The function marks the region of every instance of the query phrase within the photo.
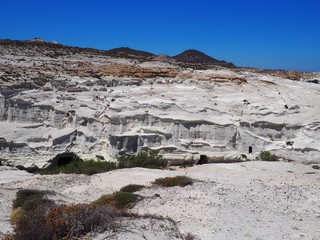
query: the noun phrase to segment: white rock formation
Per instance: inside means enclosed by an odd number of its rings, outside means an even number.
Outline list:
[[[16,62],[17,56],[8,54],[0,57],[0,62],[12,67],[27,66],[42,62],[51,79],[44,83],[42,88],[31,87],[33,90],[26,90],[27,83],[19,90],[15,84],[13,89],[7,84],[2,85],[0,99],[0,147],[1,159],[27,166],[34,164],[41,166],[60,152],[71,151],[86,158],[93,158],[98,154],[109,160],[123,153],[136,153],[143,150],[154,149],[158,150],[168,158],[174,160],[193,159],[197,161],[201,155],[206,155],[209,161],[238,161],[244,153],[251,160],[262,150],[269,150],[286,159],[302,162],[319,162],[320,150],[320,109],[318,105],[320,85],[312,82],[291,80],[259,73],[246,69],[217,69],[203,70],[181,69],[174,63],[170,63],[172,71],[177,71],[175,77],[146,76],[137,78],[128,76],[104,76],[100,79],[87,77],[81,77],[81,73],[53,73],[59,58],[29,57],[24,64]],[[155,64],[141,63],[130,60],[96,56],[89,58],[85,55],[75,55],[62,58],[64,64],[90,64],[94,67],[109,66],[115,62],[124,66],[137,66],[139,71],[151,71],[156,75],[154,68]],[[253,154],[248,154],[251,146]]]

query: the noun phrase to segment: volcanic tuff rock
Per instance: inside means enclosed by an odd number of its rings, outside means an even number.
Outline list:
[[[154,149],[173,161],[199,160],[201,155],[206,157],[209,161],[236,161],[246,157],[253,160],[261,150],[269,150],[286,159],[304,162],[319,162],[320,150],[319,118],[320,110],[317,106],[320,91],[319,74],[299,72],[273,71],[239,68],[225,68],[206,60],[198,61],[196,57],[191,57],[190,64],[176,58],[123,48],[106,51],[70,47],[42,41],[19,41],[1,40],[0,48],[0,159],[17,164],[30,165],[35,164],[40,166],[59,153],[70,151],[86,158],[93,158],[98,154],[108,160],[125,153],[136,153],[143,150]],[[247,154],[250,146],[253,154]]]

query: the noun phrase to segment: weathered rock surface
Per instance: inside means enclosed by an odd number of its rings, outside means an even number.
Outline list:
[[[318,105],[320,85],[307,81],[319,79],[319,75],[308,73],[297,73],[293,76],[306,77],[298,81],[289,80],[286,75],[247,69],[225,69],[218,66],[202,70],[183,68],[177,61],[160,61],[152,55],[141,52],[142,56],[125,58],[121,49],[121,56],[107,54],[108,51],[74,48],[52,43],[0,41],[0,158],[18,165],[42,165],[59,153],[71,151],[86,158],[94,157],[98,154],[108,160],[124,153],[135,153],[142,150],[155,149],[171,160],[199,160],[201,155],[205,155],[209,161],[239,161],[244,154],[251,160],[262,150],[269,150],[286,159],[302,162],[319,162],[320,152],[320,110]],[[248,154],[250,146],[253,154]]]

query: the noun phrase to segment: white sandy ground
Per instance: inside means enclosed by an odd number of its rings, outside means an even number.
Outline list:
[[[177,222],[177,226],[182,233],[189,232],[195,235],[200,239],[308,239],[313,240],[320,239],[320,170],[313,169],[310,165],[282,162],[244,162],[242,163],[218,164],[210,164],[188,168],[178,168],[174,170],[154,170],[138,168],[118,170],[106,173],[91,176],[79,175],[67,175],[63,174],[48,176],[33,175],[7,167],[0,167],[0,234],[13,231],[9,221],[12,202],[18,189],[28,188],[44,190],[52,190],[56,192],[54,199],[60,202],[72,203],[89,202],[97,199],[100,195],[111,193],[128,184],[143,184],[149,186],[138,193],[146,198],[135,206],[131,211],[143,214],[147,213],[170,217]],[[152,187],[151,182],[156,178],[176,175],[186,175],[197,180],[192,186],[167,188]],[[133,231],[117,235],[121,239],[143,239],[141,235],[133,235],[134,229],[139,232],[144,232],[148,239],[177,239],[172,236],[158,234],[162,229],[153,229],[157,234],[151,234],[150,229],[143,230],[144,220],[133,225]],[[104,235],[96,236],[96,239],[103,239]],[[153,197],[158,193],[161,197]]]

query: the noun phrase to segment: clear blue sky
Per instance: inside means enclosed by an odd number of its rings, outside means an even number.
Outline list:
[[[38,37],[50,41],[57,41],[66,45],[107,49],[124,46],[152,52],[157,54],[162,53],[170,55],[175,55],[187,49],[196,49],[204,52],[216,58],[232,62],[239,66],[247,66],[276,69],[289,69],[313,71],[320,71],[320,0],[87,0],[2,0],[0,6],[0,39],[13,39],[24,40]]]

